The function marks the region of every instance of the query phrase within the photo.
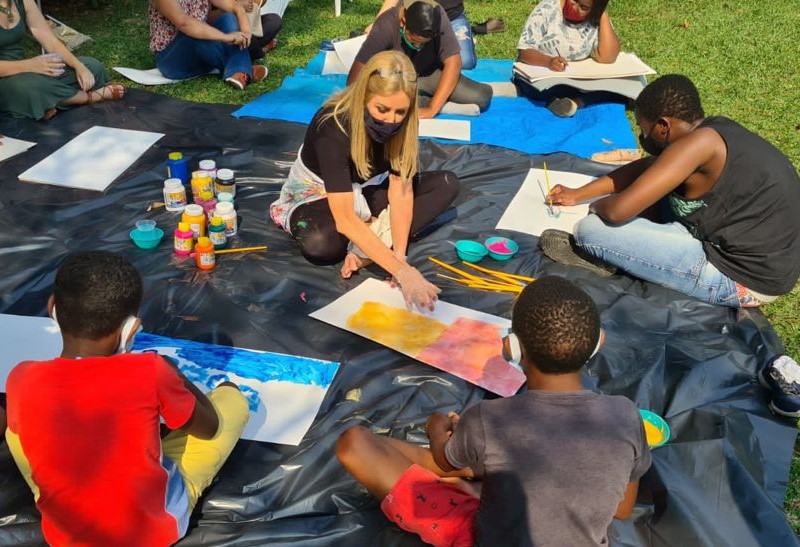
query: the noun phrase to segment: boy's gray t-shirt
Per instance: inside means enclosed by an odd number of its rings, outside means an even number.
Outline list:
[[[466,411],[445,448],[445,456],[455,468],[471,467],[483,481],[481,497],[475,524],[475,545],[526,545],[549,546],[580,545],[608,545],[607,530],[629,482],[638,480],[650,466],[651,460],[640,415],[632,402],[625,397],[600,395],[589,391],[560,392],[530,391],[509,398],[484,401]]]

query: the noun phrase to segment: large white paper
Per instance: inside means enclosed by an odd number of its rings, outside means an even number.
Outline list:
[[[533,81],[544,78],[562,77],[576,79],[595,79],[628,77],[655,74],[656,72],[632,53],[620,53],[615,63],[599,63],[590,58],[583,60],[569,62],[567,68],[561,72],[553,71],[546,67],[529,65],[519,62],[514,63],[514,70],[523,74],[529,81]]]
[[[390,342],[375,341],[420,361],[450,373],[500,395],[507,396],[513,395],[525,381],[524,374],[501,358],[501,330],[510,327],[509,320],[445,302],[438,301],[433,312],[414,310],[418,315],[426,316],[445,326],[446,330],[421,344],[418,336],[413,335],[406,325],[394,324],[397,332],[402,333],[403,340],[394,339]],[[391,287],[388,283],[373,279],[367,279],[358,286],[328,305],[310,314],[314,318],[368,338],[373,339],[350,325],[350,319],[366,305],[373,303],[391,308],[405,309],[405,303],[400,289]],[[372,307],[378,325],[396,315],[384,315],[386,308],[376,309]]]
[[[645,76],[633,76],[629,77],[594,79],[576,79],[561,77],[557,77],[538,79],[529,83],[536,89],[540,91],[544,91],[554,86],[561,85],[566,85],[585,92],[600,91],[606,91],[618,94],[631,99],[635,100],[647,84]]]
[[[76,137],[37,164],[18,176],[23,181],[99,191],[103,191],[157,141],[162,137],[163,133],[156,133],[98,126],[94,126]]]
[[[5,136],[0,136],[0,162],[15,156],[27,150],[36,145],[36,143],[12,138]]]
[[[419,122],[419,137],[426,137],[467,141],[471,141],[471,125],[469,121],[461,120],[431,119],[421,119]]]
[[[353,38],[332,43],[335,51],[326,53],[326,57],[321,74],[348,74],[360,49],[368,35],[361,35]]]
[[[144,70],[127,67],[112,67],[114,71],[137,83],[144,85],[160,85],[177,83],[186,80],[176,79],[171,79],[166,77],[156,68]],[[206,74],[216,74],[220,71],[214,69]],[[187,79],[193,79],[200,76],[198,76]]]
[[[551,212],[546,200],[546,182],[544,170],[538,169],[531,169],[519,190],[497,224],[496,228],[510,230],[538,236],[546,229],[557,229],[573,233],[574,225],[588,214],[589,204],[582,204],[570,207],[560,206],[554,206],[555,217]],[[577,173],[547,170],[551,187],[560,184],[569,188],[577,188],[593,180],[594,177]]]
[[[174,359],[183,373],[202,391],[207,392],[220,380],[229,380],[239,385],[250,406],[251,416],[241,438],[297,446],[311,425],[339,367],[338,363],[294,356],[219,346],[141,333],[136,337],[134,352],[154,351]],[[19,316],[0,314],[0,386],[0,392],[6,392],[6,381],[11,370],[18,362],[36,360],[50,360],[60,355],[62,348],[61,334],[57,325],[51,318]],[[244,373],[248,366],[257,368],[259,373],[270,378],[263,380]],[[232,366],[233,361],[241,364]]]
[[[267,2],[261,7],[260,12],[261,15],[265,15],[271,13],[279,15],[282,18],[290,0],[267,0]]]

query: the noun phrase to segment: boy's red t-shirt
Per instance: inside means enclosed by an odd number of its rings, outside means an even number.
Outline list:
[[[42,527],[46,540],[52,545],[167,546],[178,540],[183,533],[174,515],[168,512],[167,485],[174,473],[162,465],[160,434],[160,416],[171,430],[184,426],[193,414],[196,398],[186,387],[177,372],[157,354],[145,353],[21,363],[12,370],[7,381],[8,430],[17,436],[39,494],[37,505],[42,514]]]

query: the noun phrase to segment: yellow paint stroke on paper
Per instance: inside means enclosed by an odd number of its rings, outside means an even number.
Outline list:
[[[367,338],[408,355],[416,356],[433,343],[445,332],[448,326],[436,320],[404,309],[390,306],[377,302],[368,301],[363,304],[359,310],[348,318],[347,328]]]

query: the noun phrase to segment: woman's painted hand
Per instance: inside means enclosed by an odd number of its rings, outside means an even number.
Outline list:
[[[435,303],[441,290],[431,283],[427,281],[421,273],[415,268],[408,264],[404,264],[397,272],[394,276],[402,291],[406,304],[410,308],[415,305],[418,309],[433,311]]]
[[[52,54],[44,54],[27,60],[28,67],[27,71],[53,77],[57,77],[63,74],[66,66],[61,55],[50,53]]]

